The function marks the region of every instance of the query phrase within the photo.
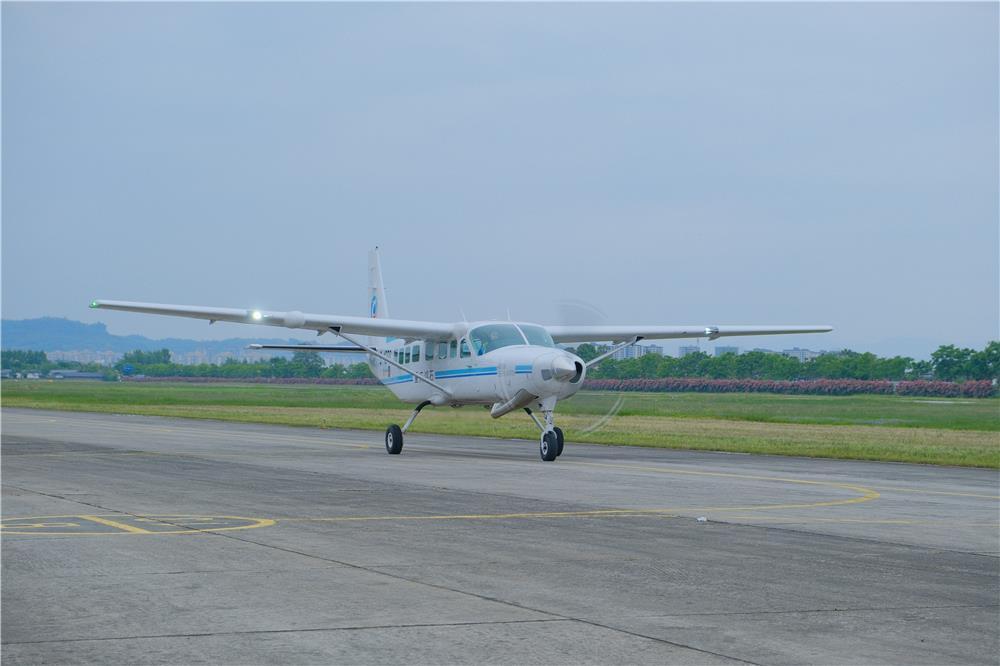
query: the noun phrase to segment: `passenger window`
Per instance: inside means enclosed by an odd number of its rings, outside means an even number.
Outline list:
[[[437,354],[439,359],[443,359],[447,358],[448,354],[448,343],[444,342],[440,342],[438,345],[438,352]]]
[[[449,358],[455,358],[457,353],[457,341],[451,339],[450,344]]]
[[[466,339],[464,337],[461,341],[460,356],[462,358],[466,358],[471,356],[470,349]]]
[[[420,344],[413,345],[413,354],[412,361],[415,363],[420,361]]]

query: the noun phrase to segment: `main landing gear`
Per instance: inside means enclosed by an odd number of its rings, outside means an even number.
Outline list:
[[[393,455],[397,455],[401,453],[403,446],[403,434],[412,424],[422,409],[432,403],[429,401],[424,401],[416,407],[409,418],[402,427],[395,424],[390,425],[386,430],[385,437],[385,446],[388,454]]]
[[[545,420],[544,424],[537,418],[529,408],[525,408],[525,411],[532,419],[541,430],[541,434],[539,448],[540,456],[543,461],[549,462],[553,461],[562,454],[564,446],[564,435],[562,429],[553,425],[553,410],[545,410],[543,413]]]

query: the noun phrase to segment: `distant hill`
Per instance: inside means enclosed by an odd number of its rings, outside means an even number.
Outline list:
[[[176,353],[203,351],[213,354],[229,351],[236,352],[244,349],[249,343],[294,344],[301,341],[287,339],[231,338],[220,340],[195,340],[174,338],[152,339],[137,335],[120,336],[109,333],[104,323],[87,324],[63,318],[44,317],[34,319],[14,320],[3,319],[0,323],[0,345],[4,349],[17,350],[118,352],[123,353],[137,349],[147,351],[166,348]]]

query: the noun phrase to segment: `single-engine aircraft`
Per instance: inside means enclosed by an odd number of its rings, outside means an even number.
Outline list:
[[[589,369],[624,348],[642,340],[705,337],[710,340],[730,336],[815,333],[832,331],[832,327],[815,325],[753,326],[734,325],[726,326],[543,325],[514,321],[432,322],[390,318],[381,269],[379,252],[377,247],[369,253],[368,316],[346,316],[236,308],[207,307],[103,300],[93,300],[90,307],[95,308],[250,324],[259,324],[334,333],[351,345],[250,345],[255,349],[321,352],[355,352],[365,354],[373,375],[403,401],[417,405],[404,425],[390,424],[385,433],[385,448],[389,454],[401,454],[404,435],[425,406],[485,405],[494,419],[523,408],[541,431],[539,449],[542,461],[554,461],[563,451],[564,435],[554,422],[556,404],[578,393]],[[578,343],[612,341],[611,348],[587,362],[556,343]]]

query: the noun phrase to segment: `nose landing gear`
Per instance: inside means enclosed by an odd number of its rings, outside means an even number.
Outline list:
[[[540,456],[542,460],[548,462],[553,461],[562,454],[565,440],[562,429],[553,425],[553,409],[543,409],[543,413],[545,420],[544,424],[537,418],[529,408],[525,407],[524,410],[534,421],[541,431],[541,435],[539,447]]]

